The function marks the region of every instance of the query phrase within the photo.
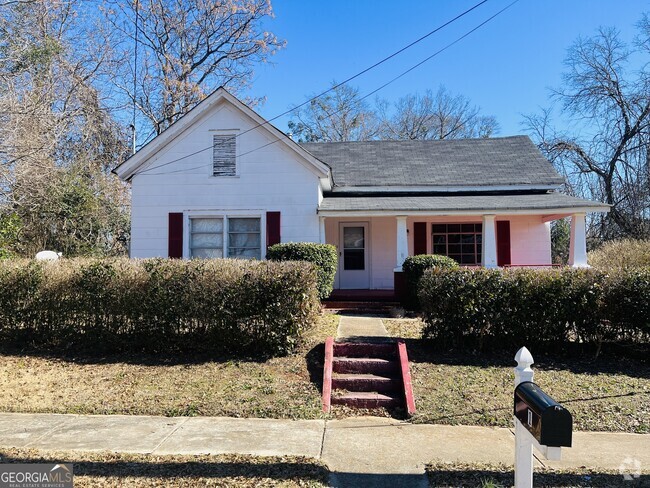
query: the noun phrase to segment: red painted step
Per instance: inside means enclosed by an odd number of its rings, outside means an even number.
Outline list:
[[[401,398],[374,392],[350,392],[342,394],[336,394],[332,395],[332,404],[342,404],[359,408],[373,408],[386,407],[384,408],[397,407],[403,405],[403,401]]]
[[[395,373],[399,372],[399,364],[393,360],[378,358],[356,357],[337,357],[335,356],[333,360],[333,372],[340,373]]]
[[[358,408],[403,407],[410,416],[415,413],[408,359],[404,342],[366,342],[362,343],[346,342],[336,343],[332,338],[328,338],[325,347],[325,360],[323,380],[323,412],[330,413],[331,404],[342,404]]]
[[[360,392],[391,392],[399,393],[402,385],[401,379],[397,377],[383,376],[372,374],[343,374],[335,373],[332,377],[332,389],[346,390]]]

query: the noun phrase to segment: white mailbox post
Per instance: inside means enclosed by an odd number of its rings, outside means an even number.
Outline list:
[[[533,488],[533,446],[537,449],[543,457],[549,460],[561,460],[561,446],[571,447],[572,421],[571,414],[547,395],[533,383],[534,373],[530,366],[534,363],[533,357],[526,347],[522,347],[516,354],[515,359],[518,365],[514,368],[515,374],[515,405],[513,415],[515,431],[515,488]]]

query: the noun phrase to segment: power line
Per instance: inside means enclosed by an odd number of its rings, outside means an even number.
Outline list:
[[[377,62],[352,76],[331,87],[319,94],[314,96],[284,112],[232,137],[234,138],[239,137],[262,126],[270,123],[298,109],[359,77],[386,62],[441,30],[487,2],[489,0],[483,0],[424,35],[395,52]],[[210,146],[172,161],[137,172],[133,176],[165,166],[212,149],[212,146]]]
[[[515,0],[464,34],[434,53],[401,73],[387,82],[358,99],[355,103],[359,103],[365,99],[373,95],[435,57],[442,53],[485,25],[518,2],[520,0]],[[203,164],[199,166],[187,169],[185,168],[173,171],[154,173],[148,173],[151,175],[174,174],[174,173],[190,171],[207,166],[213,163]],[[276,143],[283,139],[279,138],[249,151],[236,155],[242,157]],[[173,163],[192,155],[189,155],[149,169],[157,169],[168,164]],[[192,154],[197,154],[208,149],[212,149],[212,145],[210,147]],[[343,108],[330,114],[335,115],[341,112]]]

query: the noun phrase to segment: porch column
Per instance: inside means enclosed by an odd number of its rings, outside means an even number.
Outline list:
[[[397,216],[396,219],[397,224],[396,241],[396,267],[394,271],[402,272],[402,265],[404,261],[408,256],[408,248],[407,225],[407,216]]]
[[[320,216],[319,219],[319,237],[320,241],[318,241],[322,244],[326,244],[325,223],[325,217]]]
[[[482,265],[487,268],[493,268],[497,267],[497,253],[495,223],[495,215],[491,214],[483,215],[482,224],[483,231],[482,234]]]
[[[587,262],[586,239],[586,224],[585,220],[586,214],[582,213],[578,213],[571,216],[570,246],[569,259],[569,265],[576,268],[585,267],[589,267]]]
[[[402,270],[402,266],[405,260],[408,256],[408,245],[407,222],[407,216],[396,216],[396,266],[394,269],[394,294],[396,299],[401,301],[405,295],[405,282]]]

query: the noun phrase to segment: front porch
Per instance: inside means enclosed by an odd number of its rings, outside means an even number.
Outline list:
[[[567,213],[479,213],[468,215],[438,215],[432,214],[402,215],[320,215],[320,241],[335,245],[339,252],[339,262],[332,299],[337,301],[378,300],[393,301],[403,286],[402,265],[407,256],[422,254],[440,254],[450,256],[464,266],[503,267],[552,267],[550,225],[551,221],[566,217],[571,218],[570,265],[576,267],[587,267],[585,212]]]

